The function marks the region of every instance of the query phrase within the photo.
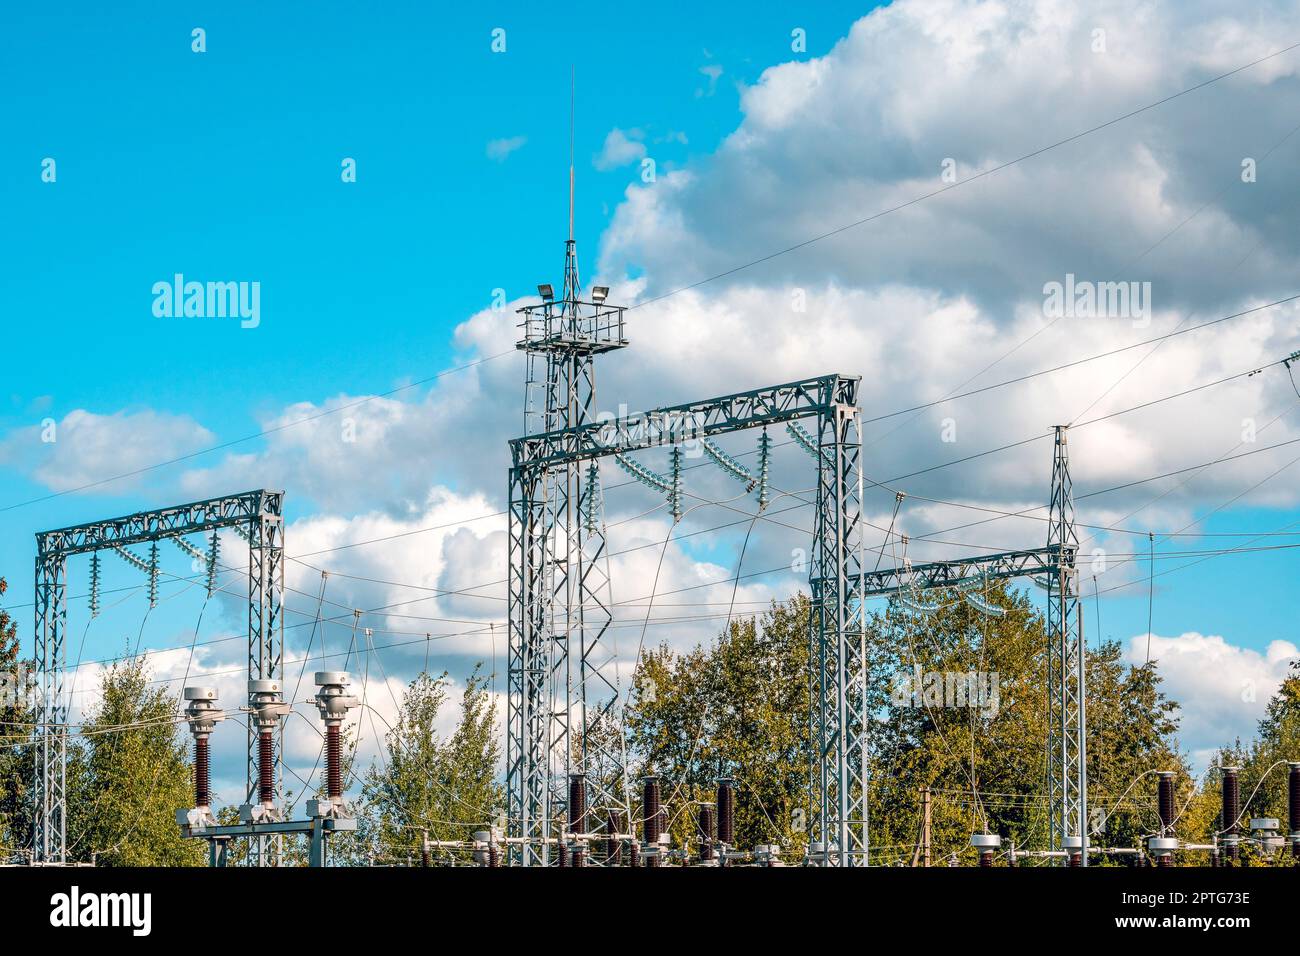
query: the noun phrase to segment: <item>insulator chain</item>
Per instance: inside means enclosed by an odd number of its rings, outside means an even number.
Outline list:
[[[703,449],[710,458],[725,471],[738,480],[746,484],[746,491],[753,491],[756,483],[756,478],[746,467],[725,453],[713,442],[705,437],[701,442]]]
[[[589,534],[596,534],[599,527],[601,508],[599,498],[601,491],[599,481],[599,470],[597,462],[593,461],[588,464],[585,486],[585,493],[582,503],[582,516],[584,530]]]
[[[787,431],[804,450],[816,459],[821,459],[816,440],[797,422],[791,421],[786,424]]]
[[[148,595],[150,608],[156,607],[158,598],[159,558],[157,540],[150,544],[150,557],[148,567]]]
[[[765,428],[759,438],[759,458],[757,475],[708,439],[701,439],[701,445],[708,458],[734,478],[745,483],[747,492],[757,491],[759,510],[765,509],[770,500],[770,470],[772,441]],[[647,487],[666,495],[674,521],[680,520],[684,513],[684,491],[682,479],[684,452],[679,445],[671,450],[671,470],[668,476],[660,475],[622,453],[615,453],[613,457],[618,465],[633,478]],[[588,469],[587,479],[588,491],[584,499],[582,518],[587,532],[594,533],[598,517],[599,504],[596,466],[594,462]],[[794,422],[786,426],[803,447],[817,458],[818,454],[814,440]]]
[[[654,472],[632,459],[617,452],[614,456],[616,461],[631,477],[650,488],[666,494],[671,491],[671,483],[668,479]]]
[[[121,546],[114,546],[114,551],[118,554],[132,566],[138,570],[148,573],[149,569],[149,564],[143,559]]]
[[[216,588],[216,572],[220,548],[220,539],[218,533],[214,531],[210,540],[207,558],[207,575],[206,588],[208,597],[212,596]]]
[[[99,551],[92,552],[90,571],[89,611],[92,618],[97,617],[100,609],[100,566]]]
[[[669,504],[674,521],[680,520],[683,514],[682,498],[683,494],[682,481],[682,464],[684,453],[680,446],[672,448],[671,457],[671,473],[669,495]]]

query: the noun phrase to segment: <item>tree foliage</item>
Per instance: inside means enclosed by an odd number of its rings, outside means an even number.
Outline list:
[[[181,839],[174,811],[192,805],[192,769],[187,756],[187,737],[177,719],[180,703],[162,685],[151,684],[148,669],[141,658],[127,658],[111,666],[102,677],[98,702],[85,719],[77,743],[69,748],[68,785],[68,845],[71,858],[85,861],[93,857],[99,864],[121,866],[200,866],[206,852],[199,841]]]
[[[461,714],[455,729],[444,737],[438,733],[439,721],[446,705],[451,684],[447,673],[435,678],[423,672],[407,686],[396,721],[385,736],[382,760],[365,773],[359,805],[358,834],[349,851],[354,862],[403,862],[417,856],[424,832],[432,841],[469,839],[473,831],[487,827],[500,811],[505,800],[496,776],[501,746],[494,730],[493,703],[486,678],[475,668],[461,695]]]

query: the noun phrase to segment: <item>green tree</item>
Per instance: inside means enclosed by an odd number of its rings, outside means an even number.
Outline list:
[[[30,704],[30,679],[19,654],[17,624],[6,611],[0,610],[0,861],[14,856],[24,847],[29,846],[31,834],[30,789],[33,767],[33,753],[29,744],[33,714]],[[7,582],[0,577],[0,598],[7,592]]]
[[[78,744],[69,748],[68,789],[68,843],[71,856],[86,861],[93,855],[99,864],[121,866],[175,866],[202,865],[206,853],[201,841],[180,839],[174,811],[192,805],[192,769],[187,757],[187,737],[178,723],[179,701],[163,688],[150,683],[148,667],[137,657],[114,664],[102,677],[99,701],[83,723]]]
[[[735,825],[737,846],[778,843],[800,854],[807,841],[810,701],[807,680],[810,601],[800,594],[785,603],[774,603],[760,618],[735,620],[714,645],[676,657],[666,645],[645,655],[638,669],[627,717],[627,737],[638,777],[652,771],[663,776],[663,803],[676,845],[698,845],[696,809],[700,802],[713,802],[717,776],[734,777],[736,794]]]
[[[1147,836],[1154,835],[1159,827],[1158,802],[1158,770],[1175,772],[1175,813],[1181,817],[1189,808],[1197,789],[1186,757],[1178,751],[1174,739],[1178,726],[1179,705],[1160,691],[1161,680],[1154,662],[1141,666],[1126,666],[1120,661],[1121,647],[1112,641],[1089,654],[1088,683],[1088,784],[1095,843],[1119,848],[1141,846]]]
[[[383,760],[365,774],[359,806],[358,834],[351,852],[354,861],[401,862],[417,856],[424,831],[431,840],[464,840],[489,824],[503,804],[503,795],[495,777],[500,754],[487,678],[476,667],[461,696],[461,717],[455,730],[444,741],[435,730],[447,699],[450,682],[446,673],[436,678],[423,672],[408,685],[396,722],[385,735]]]

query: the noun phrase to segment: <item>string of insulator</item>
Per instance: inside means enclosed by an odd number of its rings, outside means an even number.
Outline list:
[[[206,559],[202,551],[192,545],[188,540],[183,537],[177,536],[170,539],[177,547],[194,561],[205,561]]]
[[[720,449],[717,445],[708,438],[704,438],[701,442],[704,450],[712,461],[733,477],[745,484],[747,491],[753,491],[757,480],[753,474],[743,465]]]
[[[150,545],[150,554],[148,570],[148,595],[150,608],[156,607],[158,596],[158,579],[159,575],[158,554],[158,543],[155,539]]]
[[[212,596],[216,588],[216,571],[219,557],[220,541],[218,533],[214,531],[210,540],[207,557],[207,573],[206,588],[208,597]]]
[[[670,458],[671,462],[671,469],[669,499],[670,510],[674,521],[679,521],[683,514],[682,495],[682,464],[684,455],[680,446],[676,446],[672,450]]]
[[[589,534],[595,534],[598,529],[600,507],[599,502],[600,488],[598,463],[592,460],[587,467],[585,494],[583,501],[583,512],[582,516],[584,530]]]
[[[804,450],[816,459],[821,458],[816,440],[796,421],[791,421],[786,424],[787,431]]]
[[[147,573],[149,570],[149,564],[143,559],[121,546],[115,546],[113,550],[136,569]]]
[[[614,456],[616,462],[634,479],[652,489],[666,494],[670,492],[671,485],[668,479],[650,470],[634,460],[629,458],[617,452]]]
[[[771,439],[765,427],[759,437],[759,454],[757,488],[758,492],[758,506],[760,511],[764,509],[769,502],[769,482]]]
[[[921,613],[930,613],[938,611],[941,607],[941,603],[931,603],[923,601],[918,593],[913,589],[897,591],[899,602],[911,610]]]
[[[90,569],[89,611],[92,618],[97,617],[100,609],[100,566],[99,553],[96,551],[92,553]]]
[[[987,616],[995,618],[999,618],[1005,616],[1005,609],[990,602],[981,594],[971,591],[964,594],[964,600],[974,609]]]

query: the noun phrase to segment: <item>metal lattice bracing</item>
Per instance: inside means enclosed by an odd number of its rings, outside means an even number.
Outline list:
[[[851,864],[864,857],[866,824],[860,803],[866,768],[862,766],[861,607],[846,600],[848,583],[860,572],[860,487],[856,400],[859,379],[832,375],[599,421],[586,421],[511,441],[509,568],[510,625],[507,778],[511,834],[524,840],[514,852],[518,862],[537,864],[548,860],[545,841],[563,788],[562,766],[573,766],[568,753],[557,756],[556,737],[567,732],[566,722],[574,711],[618,729],[622,720],[615,685],[603,679],[601,665],[613,663],[595,639],[608,625],[608,604],[582,603],[585,626],[580,679],[582,694],[556,692],[562,675],[555,663],[569,643],[558,634],[563,617],[558,600],[571,592],[557,584],[565,578],[562,556],[570,554],[559,528],[560,511],[550,502],[562,500],[553,489],[559,477],[580,475],[579,464],[609,456],[803,418],[817,418],[820,439],[818,515],[812,582],[819,595],[811,639],[815,664],[812,677],[820,714],[827,715],[823,749],[815,777],[832,779],[833,812],[818,817],[832,855]],[[624,806],[630,797],[625,785],[619,793],[593,793],[593,799]],[[597,552],[588,544],[580,553],[587,570],[606,545],[601,534]],[[592,707],[596,685],[609,706]],[[605,754],[607,760],[622,762],[620,754]],[[816,788],[815,804],[828,792]],[[601,615],[593,625],[592,608]]]
[[[1078,577],[1075,563],[1078,548],[1068,456],[1068,426],[1054,427],[1054,450],[1047,547],[1057,549],[1061,557],[1047,578],[1048,684],[1049,711],[1047,769],[1051,842],[1051,850],[1062,850],[1065,837],[1087,835],[1086,748],[1086,686],[1081,603],[1078,599]],[[1084,851],[1080,860],[1086,866],[1088,854]]]
[[[64,693],[66,608],[66,559],[72,555],[111,549],[123,554],[128,545],[150,543],[194,533],[211,533],[227,527],[239,531],[250,543],[249,586],[249,677],[269,679],[280,676],[283,635],[281,604],[283,588],[283,492],[260,490],[38,533],[35,584],[35,650],[40,696],[37,713],[34,794],[35,828],[34,862],[66,863],[66,808],[67,704]],[[249,793],[256,783],[255,741],[249,741]],[[279,787],[279,750],[277,746],[275,779]]]
[[[509,790],[511,831],[528,838],[516,851],[516,862],[541,866],[549,863],[548,829],[558,810],[566,805],[569,775],[598,765],[603,771],[588,776],[598,805],[628,807],[621,746],[605,731],[617,717],[620,696],[615,671],[615,656],[606,645],[612,612],[599,472],[572,456],[553,468],[510,476],[510,579],[511,617],[511,700],[521,704],[508,715],[507,753],[508,777],[520,785]],[[623,308],[583,299],[574,239],[567,240],[563,295],[557,300],[545,295],[542,304],[521,309],[523,336],[516,347],[526,353],[525,428],[568,435],[595,420],[595,355],[623,348]],[[517,629],[540,638],[534,643],[515,641]],[[572,451],[571,441],[564,439],[562,450]],[[528,658],[515,660],[516,649]]]
[[[1083,644],[1082,605],[1078,598],[1076,562],[1078,548],[1069,465],[1066,426],[1056,426],[1049,518],[1048,542],[1045,548],[989,554],[923,564],[911,564],[863,573],[850,584],[854,600],[899,594],[918,595],[932,589],[961,588],[990,581],[1030,578],[1047,589],[1048,696],[1049,704],[1047,760],[1050,848],[1058,852],[1064,848],[1064,837],[1086,834],[1087,816],[1085,650]],[[1080,860],[1086,866],[1086,853]]]
[[[812,739],[819,755],[812,781],[812,839],[824,861],[840,866],[866,866],[868,855],[866,807],[867,777],[866,660],[864,602],[851,596],[853,582],[863,573],[859,418],[855,405],[833,404],[818,416],[818,461],[817,508],[810,579],[812,607]]]

